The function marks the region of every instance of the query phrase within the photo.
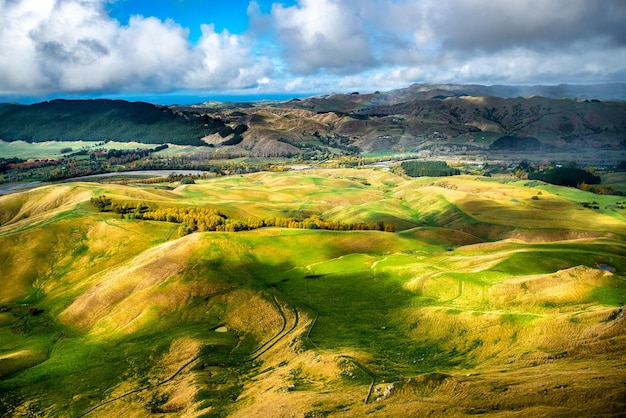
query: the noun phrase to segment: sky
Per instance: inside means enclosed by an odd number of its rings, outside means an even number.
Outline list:
[[[298,97],[320,93],[386,91],[418,83],[545,85],[568,84],[589,84],[626,81],[626,0],[220,0],[0,0],[0,101],[32,102],[57,98],[89,98],[102,97],[163,102],[195,102],[228,98]]]

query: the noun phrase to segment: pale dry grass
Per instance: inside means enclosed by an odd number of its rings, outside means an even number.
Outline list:
[[[343,408],[363,402],[367,389],[367,385],[356,385],[348,383],[342,376],[345,372],[345,367],[341,365],[345,361],[343,356],[336,353],[310,350],[296,354],[282,350],[283,355],[282,359],[289,359],[288,364],[280,366],[276,362],[268,361],[264,363],[272,367],[264,373],[256,376],[247,384],[244,391],[237,401],[237,407],[230,416],[237,417],[282,417],[301,416],[321,405],[331,410],[336,407]],[[293,384],[292,390],[288,387]]]
[[[148,409],[148,405],[153,397],[167,396],[167,401],[157,407],[161,413],[176,413],[176,416],[187,417],[194,417],[199,416],[194,400],[200,386],[197,384],[195,374],[184,370],[199,354],[201,349],[201,342],[188,337],[183,337],[172,341],[168,351],[162,355],[147,374],[148,380],[141,383],[127,380],[114,387],[109,395],[109,400],[118,399],[103,405],[92,412],[91,416],[119,416],[142,417],[152,412]]]
[[[464,212],[481,222],[526,228],[540,228],[591,231],[610,231],[622,233],[626,232],[623,222],[613,217],[583,208],[558,196],[544,191],[539,197],[535,189],[500,184],[497,188],[485,183],[476,182],[465,176],[461,176],[435,182],[443,196]],[[538,196],[538,201],[532,198]],[[559,216],[554,215],[559,212]]]
[[[59,320],[68,325],[100,335],[116,331],[131,333],[157,319],[159,315],[179,309],[190,296],[188,291],[171,292],[160,288],[160,285],[171,279],[184,268],[198,238],[198,235],[191,235],[175,241],[165,243],[150,249],[129,261],[104,273],[101,277],[94,277],[91,281],[91,287],[80,296],[59,315]]]
[[[2,209],[0,217],[0,234],[9,232],[24,227],[31,227],[60,213],[72,209],[78,204],[87,200],[92,197],[91,192],[75,185],[53,185],[40,187],[29,191],[0,197],[0,208]]]
[[[228,307],[225,320],[227,327],[253,335],[258,342],[263,342],[272,337],[280,330],[284,322],[275,304],[268,297],[247,289],[237,289],[223,296],[221,299]]]
[[[578,266],[568,269],[559,271],[553,274],[517,277],[502,283],[492,286],[489,290],[487,298],[494,309],[533,309],[546,310],[545,306],[553,306],[561,311],[577,310],[589,303],[591,290],[601,285],[601,278],[613,275],[608,272],[583,266]]]
[[[418,227],[420,228],[414,228],[408,231],[403,231],[402,235],[418,238],[434,244],[448,244],[462,246],[470,245],[482,242],[481,239],[469,233],[457,230],[446,228]]]

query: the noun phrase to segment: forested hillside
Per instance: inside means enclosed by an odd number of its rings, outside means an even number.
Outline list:
[[[139,102],[129,102],[118,100],[55,100],[26,106],[20,105],[7,105],[0,108],[0,138],[6,141],[23,140],[30,142],[40,142],[53,140],[74,141],[80,140],[89,141],[113,140],[123,142],[133,141],[154,144],[170,143],[184,145],[205,145],[201,138],[209,134],[220,132],[226,126],[221,119],[187,112],[175,111],[167,107]]]

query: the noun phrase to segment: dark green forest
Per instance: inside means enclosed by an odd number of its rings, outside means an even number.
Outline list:
[[[135,142],[154,144],[207,145],[200,139],[207,135],[220,132],[233,131],[222,119],[199,114],[188,111],[176,111],[167,107],[140,102],[128,102],[120,100],[99,100],[55,100],[26,106],[13,104],[0,107],[0,139],[7,141],[23,140],[28,142],[61,141],[97,141],[112,140],[122,142]],[[242,127],[237,127],[238,133],[246,130]]]
[[[583,184],[600,184],[601,178],[585,170],[573,167],[558,167],[543,171],[536,171],[529,173],[528,178],[532,180],[540,180],[551,184],[574,187]]]
[[[449,166],[446,162],[440,161],[406,161],[400,164],[406,175],[413,177],[430,176],[434,177],[458,175],[460,174],[460,170]]]

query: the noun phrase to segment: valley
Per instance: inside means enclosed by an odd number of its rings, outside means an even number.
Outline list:
[[[0,413],[10,416],[334,416],[462,416],[487,413],[493,416],[618,416],[626,407],[625,327],[626,283],[626,199],[500,174],[491,177],[477,174],[413,178],[381,167],[319,168],[299,171],[262,171],[197,179],[186,185],[179,177],[153,183],[69,182],[50,184],[0,197],[0,375]],[[180,220],[159,221],[143,219],[142,214],[162,210],[171,214],[214,210],[230,221],[251,225],[261,219],[310,219],[290,228],[272,226],[234,232],[191,230],[182,233]],[[393,226],[394,231],[317,229],[315,219],[337,225],[380,224]],[[101,211],[90,202],[105,195],[112,203]],[[613,172],[610,184],[623,188],[623,179]],[[139,209],[118,214],[113,206]]]

